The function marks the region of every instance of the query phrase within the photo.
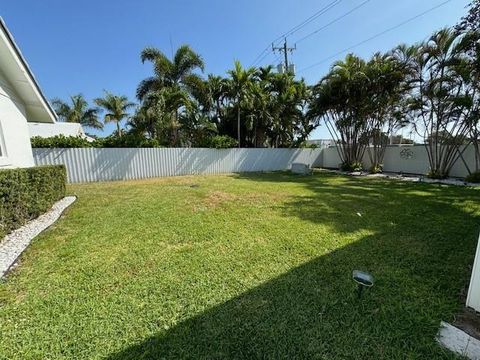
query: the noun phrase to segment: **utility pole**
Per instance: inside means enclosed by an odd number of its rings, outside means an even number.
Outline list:
[[[287,72],[289,71],[288,52],[292,53],[295,49],[296,51],[296,43],[294,47],[288,47],[287,40],[288,39],[284,38],[284,42],[283,46],[279,47],[275,47],[273,43],[272,44],[272,51],[275,52],[277,51],[284,54],[284,60],[285,72]]]

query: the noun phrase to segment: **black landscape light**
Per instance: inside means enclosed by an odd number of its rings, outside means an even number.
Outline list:
[[[374,279],[372,275],[366,272],[365,272],[358,270],[354,270],[353,273],[353,279],[358,285],[357,291],[358,297],[359,299],[361,296],[364,288],[368,288],[372,287],[374,283]]]

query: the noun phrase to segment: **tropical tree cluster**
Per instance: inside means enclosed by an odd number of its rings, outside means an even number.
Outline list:
[[[442,29],[431,36],[427,41],[411,46],[402,45],[385,54],[376,54],[367,61],[352,54],[334,64],[327,75],[314,87],[313,98],[309,111],[309,117],[322,120],[338,144],[337,148],[345,170],[361,168],[363,156],[367,152],[370,158],[372,172],[381,171],[385,148],[394,131],[399,128],[408,126],[424,141],[429,159],[431,176],[442,178],[448,175],[454,163],[463,156],[467,144],[473,143],[477,151],[477,172],[479,165],[478,161],[479,135],[479,32],[470,30]]]
[[[123,132],[121,126],[122,121],[126,120],[130,115],[128,110],[136,105],[129,101],[127,97],[115,95],[105,90],[104,97],[94,99],[95,106],[90,106],[82,94],[74,95],[70,97],[70,102],[66,102],[60,99],[56,98],[52,100],[52,104],[58,116],[60,121],[67,122],[72,122],[79,123],[87,128],[102,129],[105,123],[112,122],[116,124],[115,136],[121,136]],[[100,116],[100,112],[105,112],[102,123]]]
[[[366,61],[352,54],[347,55],[345,60],[334,63],[329,72],[313,89],[313,97],[307,117],[314,119],[322,119],[331,136],[338,144],[337,148],[342,164],[342,168],[346,170],[357,170],[362,168],[362,159],[367,151],[372,164],[372,171],[377,172],[381,170],[384,152],[391,133],[403,124],[404,118],[400,106],[400,100],[405,90],[404,73],[402,65],[390,54],[383,54],[377,53],[370,60]]]
[[[124,137],[122,144],[136,142],[175,147],[293,147],[302,145],[314,129],[321,124],[326,127],[337,144],[337,150],[344,169],[355,170],[363,168],[362,161],[368,156],[371,172],[381,172],[386,146],[398,140],[397,130],[406,128],[425,144],[430,164],[430,176],[442,178],[448,175],[454,163],[463,159],[465,149],[471,144],[475,150],[475,168],[467,170],[479,178],[480,162],[480,0],[473,0],[466,15],[457,26],[437,31],[427,40],[411,46],[401,45],[385,53],[376,53],[367,60],[350,53],[344,60],[334,62],[327,74],[315,86],[308,86],[303,79],[297,80],[292,73],[278,74],[271,67],[245,68],[237,61],[225,76],[203,75],[205,65],[202,57],[187,45],[180,46],[171,59],[157,48],[147,47],[141,52],[140,60],[152,64],[153,74],[138,84],[136,95],[138,104],[129,101],[127,97],[105,92],[103,97],[95,99],[92,108],[81,95],[72,96],[69,104],[57,99],[52,103],[62,120],[77,122],[92,128],[102,128],[104,123],[115,122],[116,130],[111,139]]]
[[[301,145],[318,124],[306,117],[305,111],[310,98],[311,90],[303,80],[296,80],[291,73],[281,74],[273,72],[272,67],[258,68],[244,68],[239,62],[235,62],[233,69],[227,72],[227,77],[211,75],[203,77],[204,63],[202,57],[185,44],[179,48],[171,59],[156,48],[145,48],[141,54],[141,61],[153,64],[153,75],[140,82],[136,92],[138,104],[134,104],[125,97],[106,92],[104,96],[94,100],[94,106],[90,107],[82,95],[71,96],[69,104],[55,98],[53,104],[62,121],[78,122],[87,127],[101,129],[104,123],[114,122],[117,128],[114,135],[120,137],[128,133],[138,139],[142,138],[155,140],[163,146],[178,147],[194,146],[199,147],[289,147]],[[103,123],[99,118],[103,112]]]
[[[227,73],[227,77],[209,75],[204,79],[199,73],[205,68],[202,58],[186,45],[179,48],[171,60],[157,48],[145,48],[140,56],[143,62],[148,61],[152,63],[154,74],[140,83],[136,93],[140,104],[129,123],[131,131],[143,133],[169,146],[208,146],[218,141],[217,137],[229,138],[231,144],[243,147],[288,147],[302,143],[316,126],[305,117],[305,111],[310,95],[309,89],[303,80],[295,80],[293,74],[280,74],[272,72],[272,67],[260,68],[244,68],[239,62],[235,62],[234,68]]]

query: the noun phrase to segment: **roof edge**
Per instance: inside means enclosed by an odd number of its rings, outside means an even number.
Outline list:
[[[55,123],[58,119],[58,117],[42,90],[27,62],[16,43],[5,22],[0,15],[0,27],[5,33],[7,38],[27,73],[45,105],[53,120]]]

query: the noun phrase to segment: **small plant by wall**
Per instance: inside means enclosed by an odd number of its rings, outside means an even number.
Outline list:
[[[48,210],[54,203],[65,196],[66,186],[66,168],[62,165],[50,165],[29,168],[7,169],[0,170],[0,240],[7,234],[13,230],[23,225],[28,221],[37,217]]]
[[[480,183],[480,171],[479,171],[472,173],[468,175],[465,179],[467,182],[476,183]]]

